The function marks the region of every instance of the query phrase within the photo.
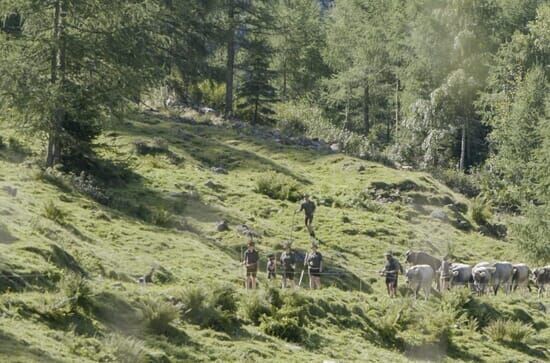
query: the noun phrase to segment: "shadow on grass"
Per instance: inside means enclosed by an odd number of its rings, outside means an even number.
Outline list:
[[[530,356],[534,358],[542,359],[543,361],[549,358],[549,357],[544,350],[540,349],[532,348],[525,344],[520,342],[510,342],[506,341],[501,343],[503,344],[501,345],[507,346],[507,347],[523,353]]]
[[[32,246],[23,247],[22,250],[37,254],[43,257],[47,261],[52,263],[59,268],[69,270],[78,274],[82,276],[87,277],[87,273],[74,257],[62,248],[57,245],[54,244],[50,245],[51,251]]]
[[[28,342],[18,340],[16,337],[5,332],[0,332],[0,356],[11,362],[35,362],[54,363],[59,361],[53,358],[45,351],[35,348],[30,347]]]
[[[223,128],[217,128],[214,126],[208,126],[210,137],[198,135],[189,131],[199,126],[178,124],[175,134],[171,128],[170,135],[156,131],[156,135],[152,135],[152,131],[150,127],[147,123],[137,122],[132,127],[124,130],[135,136],[143,137],[152,136],[172,137],[172,144],[176,144],[182,139],[186,142],[182,145],[191,156],[202,163],[207,168],[221,166],[228,170],[240,168],[247,168],[260,171],[263,170],[272,170],[290,177],[305,184],[312,184],[309,180],[295,173],[286,167],[253,152],[240,149],[219,141],[228,139],[236,136],[233,131]],[[154,117],[167,122],[173,122],[173,119],[167,116],[159,115],[154,115]],[[261,144],[266,148],[270,143]]]

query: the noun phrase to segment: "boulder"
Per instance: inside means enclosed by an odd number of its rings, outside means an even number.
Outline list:
[[[223,167],[213,167],[212,166],[211,171],[218,174],[226,174],[228,173],[226,169]]]
[[[3,186],[2,189],[4,191],[9,195],[12,197],[16,197],[17,195],[18,189],[14,187],[8,186]]]
[[[209,188],[214,189],[218,186],[215,182],[209,179],[210,180],[206,181],[204,185]]]
[[[330,147],[331,151],[336,152],[340,152],[340,145],[338,143],[334,143],[330,145]]]
[[[435,209],[430,215],[431,218],[436,219],[443,221],[446,221],[448,218],[447,214],[442,210],[440,209]]]
[[[229,226],[227,221],[226,220],[222,220],[216,224],[216,229],[218,232],[222,232],[227,231],[229,230]]]

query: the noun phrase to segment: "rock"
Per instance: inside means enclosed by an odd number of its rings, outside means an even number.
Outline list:
[[[431,218],[436,219],[443,221],[445,221],[448,219],[447,215],[444,211],[440,209],[435,209],[430,215]]]
[[[331,151],[336,152],[340,152],[340,147],[338,143],[334,143],[330,145],[330,147]]]
[[[226,174],[228,173],[226,169],[223,167],[213,167],[212,166],[211,171],[218,174]]]
[[[486,226],[483,225],[479,227],[479,233],[485,236],[490,236],[491,234],[491,233],[490,229]]]
[[[225,220],[221,220],[223,221],[218,222],[216,226],[217,231],[220,232],[228,231],[229,230],[229,226],[227,221]]]
[[[204,185],[209,188],[214,189],[218,186],[215,182],[209,179]]]
[[[211,108],[207,107],[201,107],[199,110],[200,113],[204,114],[215,113],[215,110]]]
[[[12,197],[16,197],[17,195],[18,189],[10,186],[6,186],[2,187],[2,190],[6,192],[6,193]]]
[[[466,220],[458,219],[457,220],[457,228],[461,229],[462,230],[466,230],[470,229],[470,225]]]
[[[366,170],[366,167],[364,165],[360,165],[357,169],[358,172],[362,172]]]
[[[259,238],[260,236],[257,232],[252,229],[245,224],[241,224],[236,227],[237,232],[242,235],[246,236],[250,238]]]

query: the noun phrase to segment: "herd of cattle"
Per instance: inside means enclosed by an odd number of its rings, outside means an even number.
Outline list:
[[[524,263],[514,264],[507,262],[481,262],[473,266],[461,263],[451,263],[449,287],[458,286],[467,286],[480,295],[484,294],[491,288],[495,296],[501,286],[507,294],[521,286],[531,291],[530,283],[534,283],[538,289],[538,297],[542,295],[545,290],[545,284],[550,284],[550,265],[532,270]],[[413,290],[415,298],[420,290],[424,291],[426,300],[429,295],[434,279],[439,287],[439,270],[443,261],[422,251],[407,251],[405,255],[405,262],[413,266],[406,270],[407,285]]]

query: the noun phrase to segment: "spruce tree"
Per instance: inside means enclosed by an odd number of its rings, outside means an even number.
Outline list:
[[[13,122],[47,138],[46,166],[74,161],[74,157],[83,156],[89,149],[90,143],[99,133],[103,122],[123,110],[129,100],[138,100],[143,88],[150,85],[157,78],[155,72],[155,49],[158,31],[155,19],[159,7],[152,1],[131,2],[116,0],[107,2],[98,0],[4,0],[0,5],[0,14],[8,14],[17,11],[23,23],[20,34],[15,36],[9,32],[0,34],[0,106]]]
[[[241,112],[250,117],[252,124],[268,121],[273,112],[270,105],[275,100],[275,90],[271,83],[274,73],[269,69],[271,56],[271,50],[265,38],[260,35],[253,35],[246,41],[246,51],[243,62],[240,65],[243,72],[243,78],[238,88],[238,94],[241,102],[237,105]]]

